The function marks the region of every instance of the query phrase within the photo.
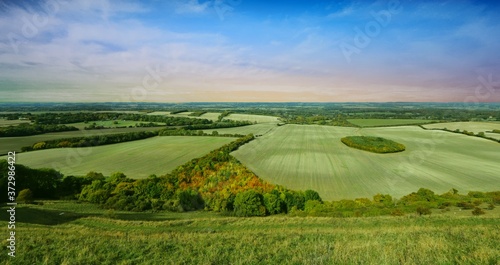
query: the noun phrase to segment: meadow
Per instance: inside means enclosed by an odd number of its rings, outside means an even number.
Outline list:
[[[168,173],[176,167],[190,160],[204,155],[212,150],[217,148],[234,140],[236,138],[219,137],[161,136],[147,139],[103,146],[79,148],[63,148],[35,151],[17,154],[16,162],[34,168],[50,167],[55,169],[66,175],[71,175],[82,176],[91,171],[96,171],[108,176],[115,172],[121,172],[132,178],[144,178],[152,174],[162,175]]]
[[[358,126],[363,127],[368,127],[389,126],[399,126],[403,125],[422,124],[434,122],[430,120],[414,119],[348,119],[349,122]]]
[[[267,181],[297,190],[312,189],[318,191],[324,200],[351,199],[363,197],[371,198],[375,193],[390,194],[395,197],[400,197],[422,187],[431,189],[441,194],[452,188],[465,192],[473,190],[486,191],[498,186],[500,179],[500,163],[500,144],[488,140],[440,131],[424,130],[416,126],[410,126],[371,128],[361,128],[303,125],[287,125],[281,126],[243,146],[232,154],[260,177]],[[393,140],[406,146],[405,152],[386,154],[377,154],[351,148],[344,145],[339,139],[349,135],[360,135],[381,137]]]
[[[422,216],[346,218],[277,216],[258,218],[235,218],[207,212],[173,213],[135,213],[104,210],[93,205],[82,203],[45,201],[43,205],[18,205],[17,210],[16,237],[16,258],[5,257],[2,264],[199,264],[497,264],[500,257],[498,247],[500,240],[498,215],[470,216],[455,216],[451,213]],[[7,241],[3,240],[2,249],[6,252]],[[0,225],[6,227],[8,222],[1,220]],[[5,212],[6,207],[0,209]]]
[[[72,131],[66,132],[48,133],[39,135],[19,137],[0,137],[0,155],[8,153],[10,151],[15,151],[20,152],[22,147],[27,146],[31,146],[36,143],[46,141],[59,139],[64,138],[81,137],[98,135],[102,135],[124,133],[131,132],[150,131],[162,129],[165,127],[144,127],[142,128],[115,128],[109,129],[87,130]]]

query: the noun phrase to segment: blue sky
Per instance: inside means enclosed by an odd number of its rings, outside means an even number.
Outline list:
[[[52,0],[48,1],[0,1],[0,101],[142,101],[157,102],[226,101],[328,101],[332,102],[371,101],[469,101],[500,102],[500,5],[484,1],[319,1],[181,0],[117,1]]]

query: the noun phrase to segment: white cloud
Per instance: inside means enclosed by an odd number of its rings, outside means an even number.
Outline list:
[[[211,2],[207,1],[208,2],[201,3],[197,0],[179,0],[175,2],[175,12],[179,14],[200,13],[204,13],[211,6]]]

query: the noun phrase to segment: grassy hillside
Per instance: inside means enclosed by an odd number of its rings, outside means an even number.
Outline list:
[[[357,128],[318,126],[284,125],[238,149],[233,155],[264,180],[298,190],[311,189],[318,191],[324,200],[343,199],[352,199],[362,197],[369,197],[377,193],[390,194],[396,197],[400,197],[422,187],[434,190],[439,194],[454,188],[464,192],[472,190],[488,190],[500,183],[500,163],[500,147],[497,143],[483,139],[445,132],[424,130],[416,126],[373,128]],[[340,139],[348,135],[369,135],[391,139],[406,146],[406,152],[381,155],[367,152],[361,152],[341,144]]]
[[[115,172],[122,172],[126,175],[133,178],[144,178],[151,174],[164,174],[169,172],[178,166],[192,159],[204,155],[212,150],[217,148],[234,140],[234,138],[224,137],[163,136],[142,140],[117,144],[102,146],[83,148],[74,148],[54,149],[30,152],[17,154],[16,163],[23,164],[34,168],[45,167],[52,167],[66,175],[84,175],[90,171],[96,171],[108,175]]]
[[[99,209],[92,205],[63,202],[46,202],[43,206],[18,206],[17,211],[16,240],[16,258],[10,258],[3,253],[3,264],[296,264],[496,264],[500,258],[500,234],[494,232],[500,230],[499,216],[459,217],[451,215],[359,218],[291,217],[282,216],[259,218],[234,218],[202,212],[182,213],[136,213],[114,212]],[[7,241],[3,240],[2,247],[6,253]],[[0,225],[6,227],[8,223],[2,220]]]

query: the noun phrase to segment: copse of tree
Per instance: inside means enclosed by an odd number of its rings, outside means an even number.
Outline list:
[[[341,142],[350,147],[371,152],[378,153],[388,153],[401,152],[405,150],[405,146],[404,145],[391,140],[380,137],[366,136],[350,136],[341,138]]]

